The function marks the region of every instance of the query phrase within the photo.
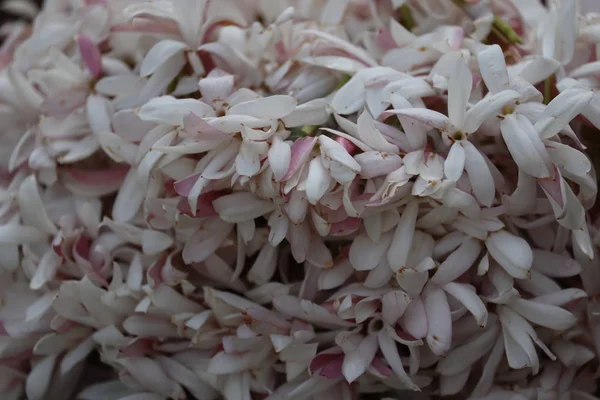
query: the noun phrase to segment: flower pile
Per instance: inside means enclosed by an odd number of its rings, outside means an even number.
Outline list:
[[[32,23],[10,22],[1,27],[0,60],[0,399],[244,400],[391,399],[595,400],[600,344],[600,234],[595,165],[600,124],[600,3],[592,0],[450,0],[47,0]],[[32,14],[36,9],[22,0],[13,1],[10,7]]]

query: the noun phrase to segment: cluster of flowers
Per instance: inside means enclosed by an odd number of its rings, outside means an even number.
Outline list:
[[[2,25],[3,44],[0,49],[0,397],[4,399],[161,400],[340,399],[379,398],[425,399],[452,396],[459,399],[520,400],[594,400],[600,345],[600,225],[596,219],[597,176],[585,149],[596,140],[600,126],[600,4],[596,1],[476,0],[47,0],[32,24],[17,22]],[[31,5],[15,0],[10,7],[31,11]]]

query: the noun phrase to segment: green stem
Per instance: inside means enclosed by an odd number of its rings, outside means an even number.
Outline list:
[[[416,22],[413,16],[412,11],[408,5],[404,4],[399,8],[399,12],[400,22],[408,31],[412,31],[416,26]]]
[[[498,16],[494,16],[493,24],[493,28],[494,28],[500,33],[502,37],[506,38],[509,43],[514,44],[519,44],[524,43],[522,39],[514,30],[508,23]]]

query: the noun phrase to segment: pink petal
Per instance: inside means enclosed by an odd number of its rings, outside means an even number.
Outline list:
[[[289,168],[286,174],[282,180],[289,180],[307,160],[317,140],[317,137],[304,137],[294,141],[291,151],[290,163]]]
[[[80,34],[77,38],[78,46],[83,60],[89,70],[96,79],[102,74],[102,56],[100,50],[96,44],[90,40],[87,36]]]

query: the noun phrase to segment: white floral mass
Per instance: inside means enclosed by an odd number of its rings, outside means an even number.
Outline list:
[[[0,53],[0,400],[42,400],[354,400],[365,399],[594,400],[600,370],[600,208],[596,207],[600,125],[600,0],[456,0],[46,0],[40,9],[25,0],[10,0],[2,6],[33,18],[2,24]]]

